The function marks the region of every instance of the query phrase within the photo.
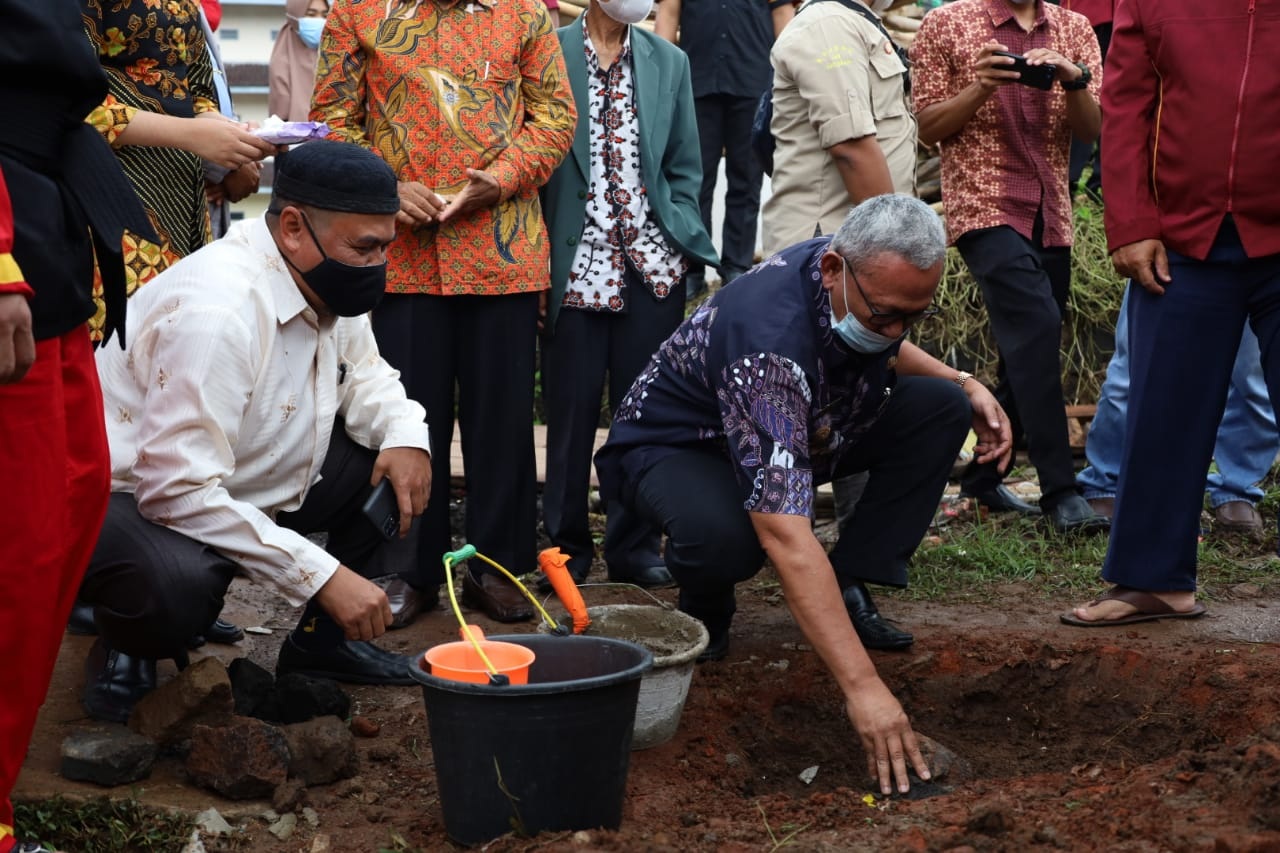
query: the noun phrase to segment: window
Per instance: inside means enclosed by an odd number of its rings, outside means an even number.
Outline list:
[[[238,29],[232,28],[224,28],[219,30],[218,35],[222,41],[237,41],[239,38],[239,33]]]

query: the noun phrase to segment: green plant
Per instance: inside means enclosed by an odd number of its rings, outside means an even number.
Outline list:
[[[135,799],[110,800],[103,798],[76,804],[61,797],[15,805],[15,828],[19,838],[38,839],[46,844],[78,853],[168,853],[183,849],[195,825],[188,816],[163,812],[145,807]]]

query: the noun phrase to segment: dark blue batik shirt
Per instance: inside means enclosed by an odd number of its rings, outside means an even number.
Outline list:
[[[713,447],[734,463],[747,511],[813,516],[814,486],[830,481],[842,456],[875,422],[892,392],[899,343],[876,355],[855,354],[833,333],[829,293],[823,288],[819,261],[829,245],[829,238],[819,238],[795,245],[767,259],[710,298],[665,341],[619,406],[606,444],[595,457],[603,495],[613,500],[655,463],[679,448]]]

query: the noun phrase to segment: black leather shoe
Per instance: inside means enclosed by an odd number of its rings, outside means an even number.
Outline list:
[[[418,615],[435,609],[439,601],[438,587],[427,590],[419,590],[399,576],[382,577],[374,581],[385,590],[390,606],[393,618],[388,628],[394,630],[402,629],[410,625]]]
[[[568,569],[570,575],[576,585],[580,585],[585,582],[590,572],[590,561],[579,561],[586,564],[578,571],[571,559]],[[554,591],[553,587],[549,578],[545,573],[539,572],[535,585],[535,589],[539,594],[548,595]]]
[[[416,683],[410,675],[410,658],[404,655],[394,654],[364,641],[345,641],[334,647],[321,651],[311,651],[296,645],[291,634],[283,643],[278,657],[276,671],[277,678],[290,672],[317,678],[326,678],[337,682],[372,685],[412,685]]]
[[[1041,509],[1020,499],[1013,491],[1001,483],[992,488],[976,492],[961,491],[961,496],[973,498],[982,506],[992,512],[998,513],[1011,512],[1028,516],[1041,514]]]
[[[899,629],[880,615],[865,585],[860,581],[856,581],[843,590],[842,597],[852,623],[864,647],[868,649],[885,650],[900,650],[909,647],[914,641],[913,635]]]
[[[720,631],[712,633],[707,647],[695,659],[696,664],[722,660],[727,656],[730,644],[729,631],[727,627]]]
[[[193,636],[187,643],[189,649],[196,649],[202,647],[206,642],[222,644],[234,644],[244,637],[245,632],[241,627],[218,618],[212,623],[200,634]]]
[[[134,657],[109,648],[100,637],[91,648],[85,664],[86,681],[82,702],[90,717],[103,721],[123,723],[127,721],[136,703],[156,687],[156,660]]]
[[[626,572],[609,569],[608,576],[609,582],[628,583],[647,589],[660,589],[675,586],[675,581],[665,565],[653,565],[631,570]]]
[[[1095,512],[1087,500],[1077,494],[1069,494],[1045,511],[1045,515],[1052,529],[1058,533],[1081,533],[1088,534],[1106,532],[1110,526],[1110,519]]]
[[[721,660],[727,656],[730,643],[730,628],[736,608],[736,600],[733,586],[716,592],[705,592],[700,595],[691,594],[685,589],[681,588],[678,599],[678,609],[702,622],[709,632],[709,644],[696,658],[697,663]]]
[[[501,622],[518,622],[530,619],[533,615],[533,609],[529,601],[519,589],[508,579],[495,573],[483,573],[478,575],[469,569],[465,574],[462,586],[462,603],[471,608],[481,610],[492,619]]]
[[[73,605],[68,621],[67,630],[69,634],[84,636],[96,636],[98,632],[94,618],[93,605],[81,601],[77,599]]]

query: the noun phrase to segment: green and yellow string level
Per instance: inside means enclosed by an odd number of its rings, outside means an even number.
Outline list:
[[[504,567],[480,552],[472,544],[466,544],[457,550],[445,553],[442,558],[446,573],[446,585],[451,607],[461,626],[461,634],[470,644],[488,671],[490,685],[506,685],[510,683],[507,675],[499,672],[481,646],[483,635],[477,637],[478,629],[472,630],[463,616],[454,587],[454,567],[471,558],[478,558],[503,574],[531,601],[552,634],[563,636],[570,634],[570,629],[557,623],[519,579]],[[539,566],[549,579],[558,597],[571,615],[573,622],[572,633],[581,634],[590,623],[582,597],[567,568],[567,557],[557,548],[549,548],[539,553]]]

